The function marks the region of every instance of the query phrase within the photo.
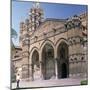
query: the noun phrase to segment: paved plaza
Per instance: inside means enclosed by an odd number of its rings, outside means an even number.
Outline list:
[[[34,88],[38,87],[41,88],[46,87],[50,87],[54,86],[52,87],[59,86],[70,86],[74,85],[72,86],[79,85],[80,85],[80,83],[82,79],[80,78],[75,79],[68,78],[66,79],[51,80],[47,80],[39,81],[41,80],[37,81],[31,81],[33,82],[28,81],[24,81],[22,82],[21,80],[19,87],[22,88]],[[13,83],[12,85],[12,89],[15,89],[16,87],[16,83]]]

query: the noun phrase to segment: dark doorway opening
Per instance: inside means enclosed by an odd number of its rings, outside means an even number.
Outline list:
[[[69,74],[69,68],[68,55],[68,46],[65,42],[61,42],[59,46],[57,51],[58,57],[58,78],[67,78]]]
[[[44,65],[43,66],[43,74],[44,80],[47,80],[52,78],[55,74],[55,69],[54,56],[54,50],[51,44],[47,43],[44,47],[42,53],[42,57]]]
[[[65,63],[64,62],[61,66],[61,78],[67,78],[67,67]]]

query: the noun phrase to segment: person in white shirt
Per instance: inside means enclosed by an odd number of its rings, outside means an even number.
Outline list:
[[[17,84],[17,88],[19,88],[20,76],[18,73],[16,77]]]

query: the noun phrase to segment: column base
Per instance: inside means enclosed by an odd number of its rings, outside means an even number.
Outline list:
[[[29,80],[30,81],[34,81],[34,78],[30,77]]]
[[[58,75],[56,75],[55,77],[56,81],[58,79]]]

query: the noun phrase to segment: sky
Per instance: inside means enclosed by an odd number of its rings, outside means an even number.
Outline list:
[[[50,18],[65,19],[77,14],[77,15],[81,14],[85,12],[87,12],[87,5],[82,5],[68,4],[53,3],[45,3],[41,2],[40,5],[41,9],[42,8],[44,12],[44,19],[49,18]],[[19,43],[19,33],[20,29],[19,26],[20,28],[20,23],[21,21],[25,21],[26,18],[29,18],[29,14],[28,14],[30,10],[33,6],[33,2],[29,1],[19,1],[13,0],[12,2],[11,17],[12,23],[11,27],[16,30],[16,31],[18,34],[18,38],[15,40],[13,40],[15,45],[17,45],[18,47]]]

